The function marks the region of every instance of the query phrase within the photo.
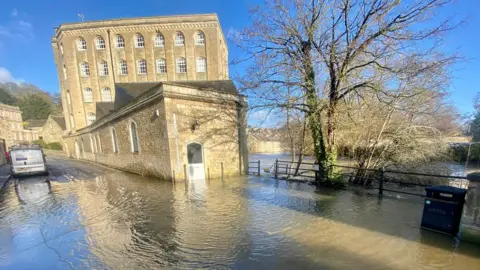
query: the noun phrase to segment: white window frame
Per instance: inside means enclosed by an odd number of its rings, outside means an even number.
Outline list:
[[[113,126],[111,129],[112,145],[112,149],[113,153],[118,153],[119,151],[118,144],[118,140],[116,130]]]
[[[144,48],[145,46],[145,40],[143,36],[144,35],[142,35],[138,33],[138,34],[135,35],[135,48]]]
[[[182,57],[178,58],[177,57],[176,64],[176,72],[179,73],[185,73],[187,72],[187,68],[186,59]]]
[[[137,74],[141,74],[142,75],[147,74],[147,63],[145,59],[141,59],[137,60]]]
[[[90,134],[89,138],[90,140],[90,145],[92,153],[96,153],[97,152],[96,141],[93,134]]]
[[[164,47],[165,41],[164,37],[161,33],[157,33],[154,38],[154,47]]]
[[[117,34],[115,37],[115,46],[117,49],[121,49],[125,48],[125,38],[124,40],[123,36]]]
[[[95,42],[96,40],[96,49],[99,50],[105,50],[106,46],[104,38],[100,36],[97,36]]]
[[[207,62],[205,57],[198,57],[196,61],[196,71],[199,73],[206,73],[207,71]]]
[[[167,70],[166,59],[162,58],[156,60],[156,72],[160,74],[166,74],[167,72]]]
[[[83,92],[84,103],[92,103],[94,102],[93,91],[90,87],[88,87],[84,89]]]
[[[66,91],[67,100],[67,104],[69,104],[70,106],[71,102],[71,95],[69,90]]]
[[[126,61],[122,59],[119,62],[119,75],[128,75],[128,66]]]
[[[90,75],[89,65],[88,62],[81,62],[80,65],[80,69],[81,77],[89,77]]]
[[[75,128],[75,124],[73,114],[70,114],[70,122],[71,128]]]
[[[108,76],[108,63],[106,61],[102,60],[103,61],[100,61],[98,65],[99,67],[99,76]]]
[[[132,120],[128,122],[128,127],[130,138],[130,148],[132,153],[139,153],[140,151],[138,133],[138,126],[136,122]],[[135,129],[136,147],[136,152],[135,149],[134,140],[132,128],[132,124],[135,125]]]
[[[105,102],[112,102],[112,98],[111,89],[109,87],[105,87],[101,89],[102,101]]]
[[[97,141],[97,147],[98,153],[102,153],[102,149],[101,140],[99,133],[100,132],[97,132],[95,137]]]
[[[185,37],[183,33],[179,31],[175,33],[174,45],[177,46],[185,46]]]
[[[64,80],[67,80],[67,74],[66,65],[63,65]]]
[[[96,117],[95,113],[91,112],[90,112],[88,113],[87,114],[87,125],[91,125],[92,124],[96,121]]]
[[[87,45],[86,41],[83,37],[79,37],[76,41],[77,45],[77,50],[80,51],[86,51],[87,49]]]
[[[195,34],[195,45],[205,45],[205,36],[204,32],[201,31],[197,31]]]

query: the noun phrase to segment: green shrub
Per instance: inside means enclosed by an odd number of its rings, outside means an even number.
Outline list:
[[[44,149],[48,149],[48,145],[45,141],[41,140],[36,140],[32,141],[32,144],[36,144],[41,146]]]
[[[51,142],[53,143],[48,143],[48,149],[55,150],[63,150],[63,149],[62,145],[58,142]]]

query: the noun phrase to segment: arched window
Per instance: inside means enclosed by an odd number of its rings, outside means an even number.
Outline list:
[[[95,113],[89,112],[91,113],[87,113],[87,124],[89,125],[93,124],[96,120],[96,116]]]
[[[182,32],[176,32],[175,37],[175,46],[184,46],[185,42],[184,36]]]
[[[119,75],[126,75],[128,74],[128,70],[127,63],[125,60],[120,60],[119,63]]]
[[[70,123],[72,129],[73,127],[74,129],[75,125],[73,114],[70,114]]]
[[[96,139],[97,151],[98,153],[102,153],[102,149],[101,140],[99,133],[97,131],[96,135]]]
[[[96,39],[96,49],[99,50],[104,50],[105,48],[105,41],[102,36],[97,36]]]
[[[63,68],[64,78],[66,81],[67,77],[66,65],[63,65]]]
[[[71,96],[69,90],[66,91],[67,100],[67,104],[71,104]]]
[[[99,62],[99,76],[108,76],[108,66],[107,62],[102,60],[102,61]]]
[[[186,62],[185,58],[178,58],[176,61],[176,72],[179,73],[186,73],[187,71]]]
[[[91,152],[93,153],[97,152],[95,139],[92,134],[91,136],[90,134],[89,138],[90,140],[90,144]]]
[[[89,103],[93,102],[93,92],[91,88],[85,88],[84,91],[84,101],[85,103]]]
[[[167,71],[166,60],[162,58],[161,59],[157,59],[156,62],[156,69],[157,73],[159,73],[163,74],[167,73]]]
[[[137,126],[135,122],[131,121],[130,124],[129,130],[130,130],[131,151],[135,153],[139,152],[138,137],[137,130]]]
[[[206,58],[204,57],[199,57],[198,59],[197,57],[196,64],[196,68],[197,72],[206,72],[207,67],[206,64]]]
[[[158,33],[157,33],[154,39],[154,46],[157,47],[164,47],[164,38],[162,34]]]
[[[145,59],[141,59],[137,61],[137,74],[147,74],[147,64]]]
[[[112,97],[110,88],[106,87],[104,88],[103,88],[101,92],[102,94],[102,101],[105,102],[110,102],[112,101]]]
[[[87,48],[87,44],[84,38],[80,37],[79,37],[76,42],[77,42],[77,50],[81,51],[85,51]]]
[[[62,56],[64,53],[63,43],[60,43],[60,49]]]
[[[80,72],[82,77],[86,77],[90,76],[89,65],[87,62],[84,62],[80,63]]]
[[[116,35],[115,40],[116,48],[125,48],[125,43],[124,38],[120,35]]]
[[[140,34],[136,34],[135,37],[135,47],[138,48],[144,48],[145,44],[144,37]]]
[[[201,31],[197,31],[195,34],[195,45],[205,45],[205,36],[203,32]]]
[[[116,132],[115,128],[111,128],[112,145],[112,148],[114,153],[118,153],[118,145]]]

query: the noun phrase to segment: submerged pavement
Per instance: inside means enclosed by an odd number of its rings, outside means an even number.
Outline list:
[[[476,269],[480,263],[480,249],[467,243],[458,243],[450,237],[419,229],[423,203],[421,198],[396,195],[380,197],[359,191],[317,190],[309,185],[264,178],[248,177],[231,178],[224,181],[217,179],[176,184],[117,171],[84,162],[48,157],[51,175],[21,179],[12,179],[0,193],[0,269],[127,269],[202,268],[282,269]]]

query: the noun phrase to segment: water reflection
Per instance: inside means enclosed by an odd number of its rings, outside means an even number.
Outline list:
[[[37,258],[41,265],[55,265],[51,268],[90,268],[133,269],[156,268],[223,268],[314,269],[323,268],[364,269],[474,269],[480,265],[480,250],[465,243],[456,243],[449,237],[420,230],[419,226],[423,204],[420,198],[382,198],[361,192],[320,190],[308,185],[268,179],[246,178],[213,179],[209,181],[174,184],[124,173],[108,173],[88,180],[65,182],[31,182],[18,183],[13,194],[6,194],[4,198],[6,206],[0,207],[0,228],[15,241],[1,238],[2,257],[7,251],[9,258],[0,261],[0,265],[21,270],[21,257]],[[42,243],[39,227],[47,239],[48,246],[38,249],[31,247]],[[29,190],[39,184],[35,193]],[[19,198],[28,203],[18,204]],[[33,205],[43,205],[41,209]]]
[[[16,179],[14,184],[15,186],[15,191],[20,202],[25,203],[41,203],[42,200],[47,198],[50,193],[52,192],[51,188],[51,184],[47,176],[38,177],[25,179],[20,180]]]

